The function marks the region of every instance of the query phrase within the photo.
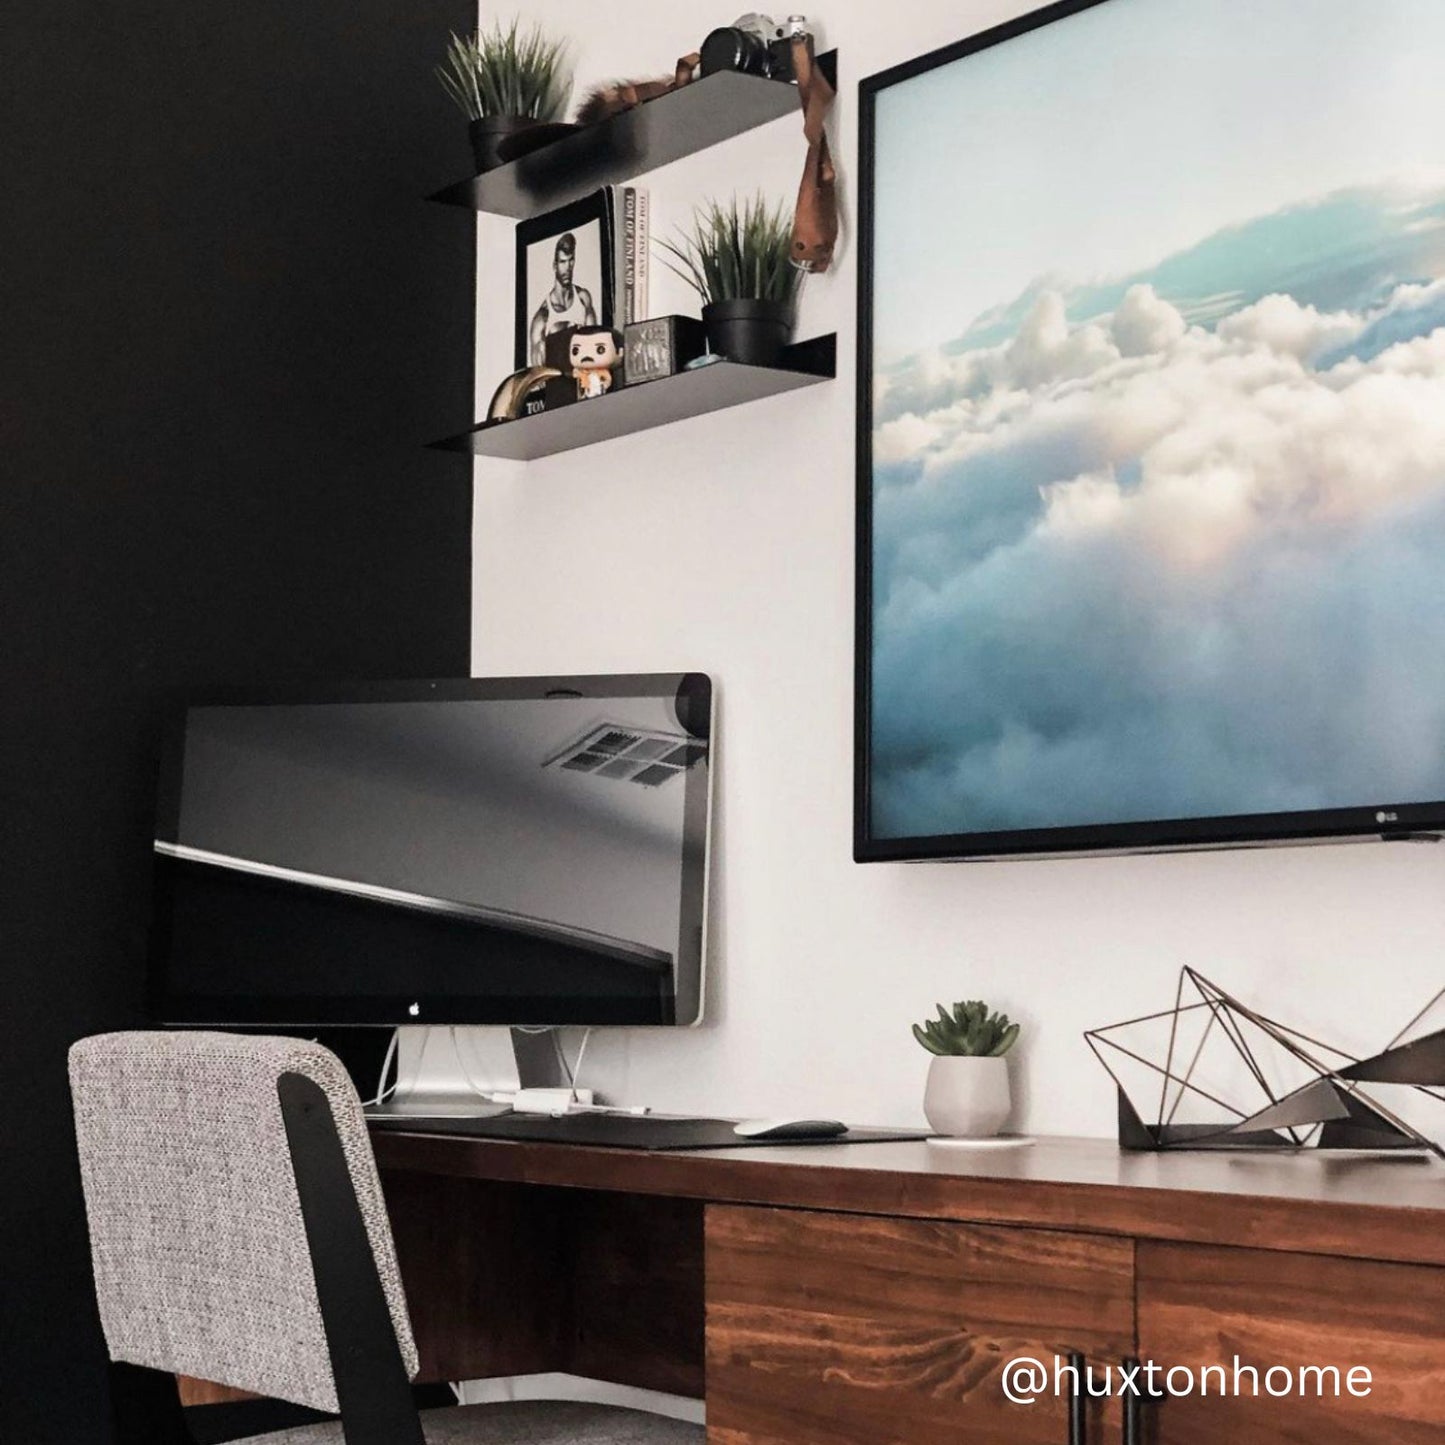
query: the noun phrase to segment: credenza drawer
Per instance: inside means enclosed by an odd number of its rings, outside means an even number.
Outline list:
[[[1050,1394],[1031,1405],[1010,1403],[1002,1388],[1003,1367],[1016,1356],[1034,1356],[1052,1370],[1054,1356],[1079,1351],[1102,1365],[1134,1353],[1134,1242],[1054,1231],[711,1204],[706,1219],[708,1425],[711,1445],[1049,1445],[1067,1442],[1067,1405]],[[1117,1407],[1093,1401],[1090,1440],[1118,1439]]]

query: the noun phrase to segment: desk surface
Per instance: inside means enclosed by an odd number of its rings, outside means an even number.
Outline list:
[[[653,1153],[388,1131],[372,1133],[381,1170],[734,1203],[1077,1230],[1085,1232],[1445,1265],[1445,1165],[1431,1159],[1340,1156],[1307,1152],[1283,1157],[1241,1153],[1127,1154],[1108,1141],[1042,1137],[1032,1148],[968,1151],[914,1142]]]

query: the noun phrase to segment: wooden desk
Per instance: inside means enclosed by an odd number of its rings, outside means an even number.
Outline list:
[[[961,1442],[1056,1445],[1066,1439],[1063,1401],[1017,1406],[1003,1399],[999,1372],[1009,1357],[1082,1351],[1100,1366],[1131,1355],[1197,1370],[1207,1363],[1370,1368],[1374,1383],[1368,1398],[1172,1398],[1151,1409],[1154,1445],[1201,1445],[1231,1436],[1249,1444],[1421,1445],[1445,1439],[1445,1166],[1417,1161],[1233,1154],[1124,1155],[1108,1142],[1053,1139],[1017,1152],[966,1152],[913,1143],[794,1147],[662,1154],[385,1132],[373,1134],[427,1379],[458,1379],[556,1370],[707,1399],[710,1441],[723,1445],[956,1445]],[[1093,1404],[1089,1442],[1119,1439],[1119,1405]]]

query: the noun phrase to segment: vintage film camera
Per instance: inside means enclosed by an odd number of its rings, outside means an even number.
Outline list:
[[[700,49],[700,72],[704,76],[727,69],[785,81],[793,81],[792,42],[795,37],[810,34],[806,15],[790,15],[782,25],[762,13],[749,13],[742,16],[731,25],[714,30],[706,37]]]

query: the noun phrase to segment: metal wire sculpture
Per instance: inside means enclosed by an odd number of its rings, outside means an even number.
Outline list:
[[[1366,1083],[1406,1086],[1445,1104],[1445,1027],[1402,1043],[1445,997],[1444,987],[1377,1054],[1361,1059],[1250,1008],[1192,968],[1181,969],[1174,1008],[1086,1031],[1083,1036],[1117,1087],[1119,1145],[1126,1150],[1232,1149],[1427,1150],[1445,1161],[1445,1149],[1358,1087]],[[1261,1096],[1253,1109],[1223,1098],[1224,1089],[1202,1086],[1195,1075],[1210,1043],[1233,1051],[1236,1070]],[[1159,1076],[1159,1104],[1152,1123],[1129,1094],[1116,1069],[1125,1058]],[[1162,1028],[1167,1019],[1167,1046],[1162,1064],[1120,1039],[1122,1035]],[[1282,1066],[1307,1075],[1303,1083],[1281,1090],[1264,1066],[1260,1054],[1265,1046],[1276,1050],[1274,1079]],[[1181,1122],[1180,1110],[1202,1103],[1226,1116],[1203,1122]],[[1198,1034],[1190,1049],[1189,1032]]]

